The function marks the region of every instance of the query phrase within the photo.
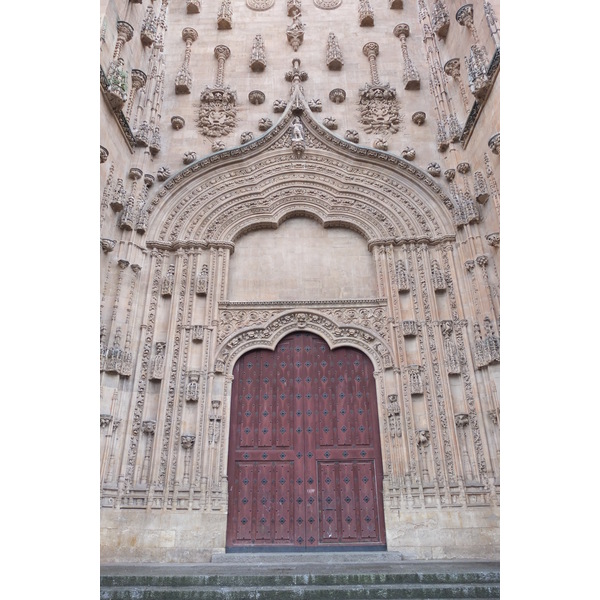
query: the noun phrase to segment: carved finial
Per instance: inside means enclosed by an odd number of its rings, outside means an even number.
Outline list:
[[[330,32],[328,38],[326,56],[326,64],[330,70],[340,70],[344,63],[338,41],[334,33]]]
[[[267,67],[264,42],[261,34],[255,36],[251,53],[250,64],[250,69],[255,72],[262,72]]]

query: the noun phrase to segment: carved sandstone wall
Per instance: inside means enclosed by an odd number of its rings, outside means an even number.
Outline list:
[[[374,363],[384,472],[384,506],[388,547],[415,558],[498,557],[499,475],[499,23],[496,3],[318,0],[221,2],[108,0],[101,21],[101,258],[100,388],[102,557],[104,561],[203,561],[225,548],[229,411],[233,364],[246,350],[273,347],[287,333],[304,328],[323,337],[331,347],[354,346]]]

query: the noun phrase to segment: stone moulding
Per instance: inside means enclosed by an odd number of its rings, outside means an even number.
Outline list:
[[[416,239],[431,244],[454,239],[456,229],[452,217],[454,205],[444,191],[426,171],[390,154],[354,144],[334,135],[314,119],[307,105],[300,116],[305,134],[306,150],[302,158],[304,175],[285,175],[280,168],[281,161],[289,161],[291,147],[290,128],[295,117],[290,103],[280,120],[263,135],[240,146],[201,158],[172,176],[148,199],[149,223],[147,241],[156,248],[191,247],[206,248],[225,243],[234,248],[234,241],[245,229],[259,222],[272,228],[291,211],[305,210],[324,224],[342,223],[360,232],[372,247],[384,239],[393,244],[402,244]],[[246,216],[234,219],[240,227],[231,230],[227,213],[240,202]],[[332,185],[349,187],[353,190],[343,194],[326,191]],[[262,188],[274,174],[276,178],[270,182],[268,196],[258,203]],[[355,175],[347,184],[343,162]],[[204,206],[202,218],[193,218],[200,206]],[[221,225],[216,229],[209,224],[218,218]],[[363,224],[361,230],[350,222]],[[315,182],[329,183],[321,192],[321,183]],[[309,173],[318,174],[316,181]],[[312,148],[320,148],[316,155]]]
[[[274,350],[279,340],[292,331],[304,330],[312,332],[322,337],[328,344],[331,349],[342,346],[349,346],[360,349],[368,355],[376,366],[376,370],[382,371],[386,368],[384,364],[384,356],[391,356],[391,350],[386,341],[374,331],[358,325],[345,325],[316,310],[293,310],[277,315],[262,327],[249,327],[235,332],[224,340],[219,346],[215,355],[215,372],[230,375],[237,358],[251,349],[260,348]]]

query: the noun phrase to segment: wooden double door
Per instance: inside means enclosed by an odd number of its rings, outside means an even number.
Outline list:
[[[310,333],[299,332],[286,336],[274,350],[254,350],[241,357],[234,367],[231,406],[230,443],[228,467],[229,485],[229,503],[227,537],[227,551],[303,551],[333,549],[385,549],[385,532],[382,496],[382,469],[375,385],[372,363],[361,351],[345,347],[331,351],[324,340]]]

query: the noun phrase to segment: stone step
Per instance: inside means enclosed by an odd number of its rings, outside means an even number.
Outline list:
[[[101,588],[101,600],[297,600],[358,600],[385,599],[405,599],[438,600],[454,598],[465,599],[479,599],[500,598],[499,585],[437,584],[410,584],[392,585],[379,584],[375,585],[335,585],[321,586],[315,585],[293,586],[226,587],[222,586],[177,587],[163,586],[125,587]]]
[[[479,599],[500,597],[500,571],[498,562],[470,561],[403,561],[399,552],[340,553],[324,552],[320,553],[297,553],[215,554],[211,563],[138,565],[117,564],[101,566],[101,600],[358,600],[410,598],[428,600],[452,598]]]

